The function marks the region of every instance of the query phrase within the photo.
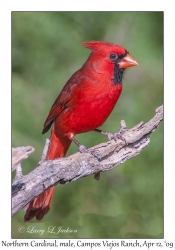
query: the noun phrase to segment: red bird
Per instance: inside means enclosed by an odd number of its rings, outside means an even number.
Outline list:
[[[54,103],[46,120],[44,126],[42,133],[46,133],[52,125],[52,128],[49,147],[46,160],[52,160],[56,158],[65,156],[69,148],[72,141],[74,141],[78,146],[81,152],[88,152],[95,155],[95,153],[89,150],[78,142],[74,137],[77,134],[88,132],[94,130],[106,134],[109,138],[109,133],[96,129],[104,123],[112,111],[122,91],[122,79],[125,68],[138,65],[136,61],[131,57],[126,49],[118,45],[106,42],[95,41],[81,43],[82,45],[92,50],[89,57],[82,67],[71,76]],[[44,215],[48,212],[50,208],[55,187],[51,187],[42,193],[27,205],[24,221],[30,221],[34,216],[38,220],[42,219]]]

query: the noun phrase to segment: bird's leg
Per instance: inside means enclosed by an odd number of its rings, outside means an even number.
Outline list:
[[[71,139],[78,147],[80,152],[83,153],[89,153],[94,156],[100,161],[101,159],[98,155],[95,150],[86,148],[86,147],[78,142],[75,138],[76,137],[72,137]]]
[[[126,139],[120,134],[127,130],[126,125],[125,126],[121,126],[121,127],[117,133],[112,133],[104,131],[99,129],[97,129],[93,130],[104,135],[108,137],[109,140],[113,140],[114,138],[115,142],[118,138],[119,139],[125,142],[125,144],[127,144]]]

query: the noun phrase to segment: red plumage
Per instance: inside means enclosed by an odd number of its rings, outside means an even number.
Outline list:
[[[90,42],[84,42],[82,45],[92,50],[92,51],[89,57],[82,67],[82,68],[73,74],[64,87],[54,103],[44,124],[43,133],[47,132],[52,124],[52,129],[49,148],[47,155],[47,160],[51,159],[52,160],[59,157],[64,157],[71,143],[71,139],[77,134],[78,134],[94,130],[102,125],[111,113],[122,91],[122,78],[124,69],[131,66],[137,65],[137,62],[131,57],[126,49],[118,45],[105,42],[94,41]],[[51,187],[37,197],[27,205],[24,221],[28,221],[34,217],[39,220],[48,212],[51,204],[54,191],[54,187]]]

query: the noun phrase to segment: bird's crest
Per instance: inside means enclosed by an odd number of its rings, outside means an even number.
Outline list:
[[[84,42],[83,41],[82,46],[84,46],[92,50],[105,50],[107,51],[112,49],[117,50],[118,53],[121,54],[119,53],[124,53],[126,50],[122,47],[119,45],[107,42],[97,41],[90,41],[88,42]]]

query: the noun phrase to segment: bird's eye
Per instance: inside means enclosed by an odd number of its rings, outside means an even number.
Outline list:
[[[110,54],[110,59],[114,60],[117,59],[118,56],[115,54]]]

